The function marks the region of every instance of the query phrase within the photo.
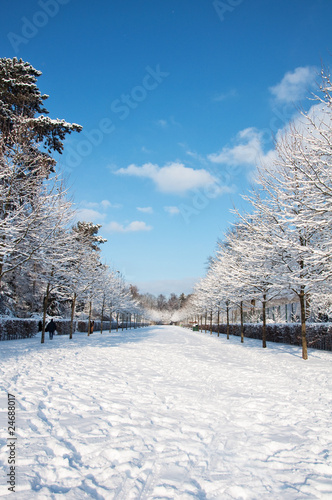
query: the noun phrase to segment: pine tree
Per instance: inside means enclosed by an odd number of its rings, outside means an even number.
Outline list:
[[[54,169],[55,161],[51,156],[52,152],[62,153],[64,138],[73,131],[79,132],[83,129],[80,125],[68,123],[64,120],[50,118],[46,116],[48,112],[44,105],[49,96],[41,93],[37,86],[37,79],[43,74],[27,62],[16,59],[0,58],[0,133],[3,137],[2,147],[6,149],[8,155],[16,144],[20,144],[24,150],[22,158],[22,167],[25,171],[30,169],[30,160],[35,163],[39,160],[43,162],[46,177]]]

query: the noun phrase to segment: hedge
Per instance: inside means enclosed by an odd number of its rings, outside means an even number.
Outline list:
[[[6,318],[0,318],[0,340],[11,340],[16,339],[31,338],[35,336],[38,332],[38,326],[39,320],[37,319]]]
[[[11,340],[29,338],[35,337],[38,332],[39,319],[30,319],[16,318],[0,317],[0,341],[5,340]],[[56,327],[56,331],[58,335],[70,335],[70,319],[55,319]],[[88,332],[88,320],[74,320],[74,332]],[[94,320],[94,331],[100,331],[101,325],[101,320]],[[109,331],[110,321],[103,321],[103,331]],[[115,322],[112,322],[112,329],[116,328]],[[121,329],[123,325],[119,324],[119,329]],[[143,326],[141,323],[139,326]],[[132,327],[133,329],[133,322]]]
[[[293,345],[301,345],[301,323],[276,323],[276,324],[266,324],[266,340],[272,342],[283,343]],[[308,343],[308,347],[310,347],[322,350],[332,351],[332,323],[306,323],[306,334]],[[262,324],[250,323],[244,323],[244,337],[256,339],[262,339]],[[229,324],[229,331],[230,335],[241,336],[241,328],[240,324]],[[219,333],[223,334],[227,333],[227,324],[219,324]],[[218,325],[212,325],[213,332],[218,333]],[[206,330],[210,332],[210,325],[206,325]],[[205,330],[205,326],[200,325],[200,329]]]

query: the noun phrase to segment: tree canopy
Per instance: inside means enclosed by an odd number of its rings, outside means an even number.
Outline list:
[[[55,161],[51,156],[52,152],[63,153],[63,142],[67,134],[81,131],[83,126],[73,123],[69,123],[62,119],[52,119],[48,117],[48,111],[44,104],[49,96],[41,93],[37,85],[37,79],[43,74],[34,68],[31,64],[20,59],[0,58],[0,133],[3,139],[1,148],[8,148],[7,153],[19,144],[24,145],[24,164],[29,166],[29,158],[42,159],[47,167],[47,174],[54,169]]]

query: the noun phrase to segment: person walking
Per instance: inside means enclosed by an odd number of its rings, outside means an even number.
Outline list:
[[[53,319],[53,317],[50,322],[48,324],[45,330],[47,332],[49,332],[49,339],[52,340],[53,338],[54,333],[56,329],[56,325]]]

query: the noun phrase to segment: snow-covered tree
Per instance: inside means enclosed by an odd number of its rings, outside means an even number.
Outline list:
[[[37,79],[43,74],[34,68],[30,63],[18,59],[0,58],[0,133],[2,140],[2,152],[9,154],[12,149],[20,145],[24,151],[21,166],[26,173],[30,171],[30,161],[43,164],[46,177],[54,169],[55,161],[51,156],[52,152],[63,153],[63,142],[66,136],[74,131],[79,132],[83,129],[80,125],[68,123],[64,120],[50,118],[46,116],[48,112],[44,105],[49,96],[41,94],[37,86]]]
[[[63,142],[66,135],[83,128],[79,125],[67,123],[63,120],[52,120],[44,115],[48,113],[44,106],[44,101],[49,97],[41,94],[37,86],[37,78],[42,74],[23,60],[1,58],[0,63],[0,279],[2,284],[4,275],[13,274],[35,256],[42,248],[46,248],[59,224],[51,225],[53,204],[57,202],[57,180],[51,179],[50,174],[54,171],[55,161],[51,154],[55,152],[62,154]]]
[[[33,259],[38,265],[38,279],[39,287],[43,295],[43,321],[41,342],[44,343],[45,326],[47,309],[52,292],[56,294],[58,298],[66,299],[68,295],[65,285],[65,277],[68,264],[72,256],[70,245],[70,237],[68,232],[68,228],[73,217],[73,212],[70,203],[66,197],[66,193],[59,187],[57,194],[54,198],[50,197],[52,205],[52,211],[49,216],[48,224],[41,225],[39,237],[45,240],[43,233],[50,225],[54,228],[51,236],[47,235],[46,243],[40,246],[37,252],[34,253]]]
[[[274,263],[273,284],[286,293],[290,290],[297,296],[300,303],[302,347],[302,357],[307,360],[306,320],[308,316],[308,306],[310,298],[310,293],[325,286],[326,267],[322,258],[326,244],[326,230],[321,228],[319,221],[319,216],[314,216],[311,206],[320,204],[320,200],[314,201],[307,178],[302,171],[304,164],[299,171],[297,158],[294,153],[296,149],[292,137],[288,135],[278,147],[278,156],[275,162],[275,171],[261,171],[259,181],[264,194],[259,198],[251,198],[254,208],[264,215],[262,230],[265,234],[270,233],[271,246],[278,249],[273,255]]]

